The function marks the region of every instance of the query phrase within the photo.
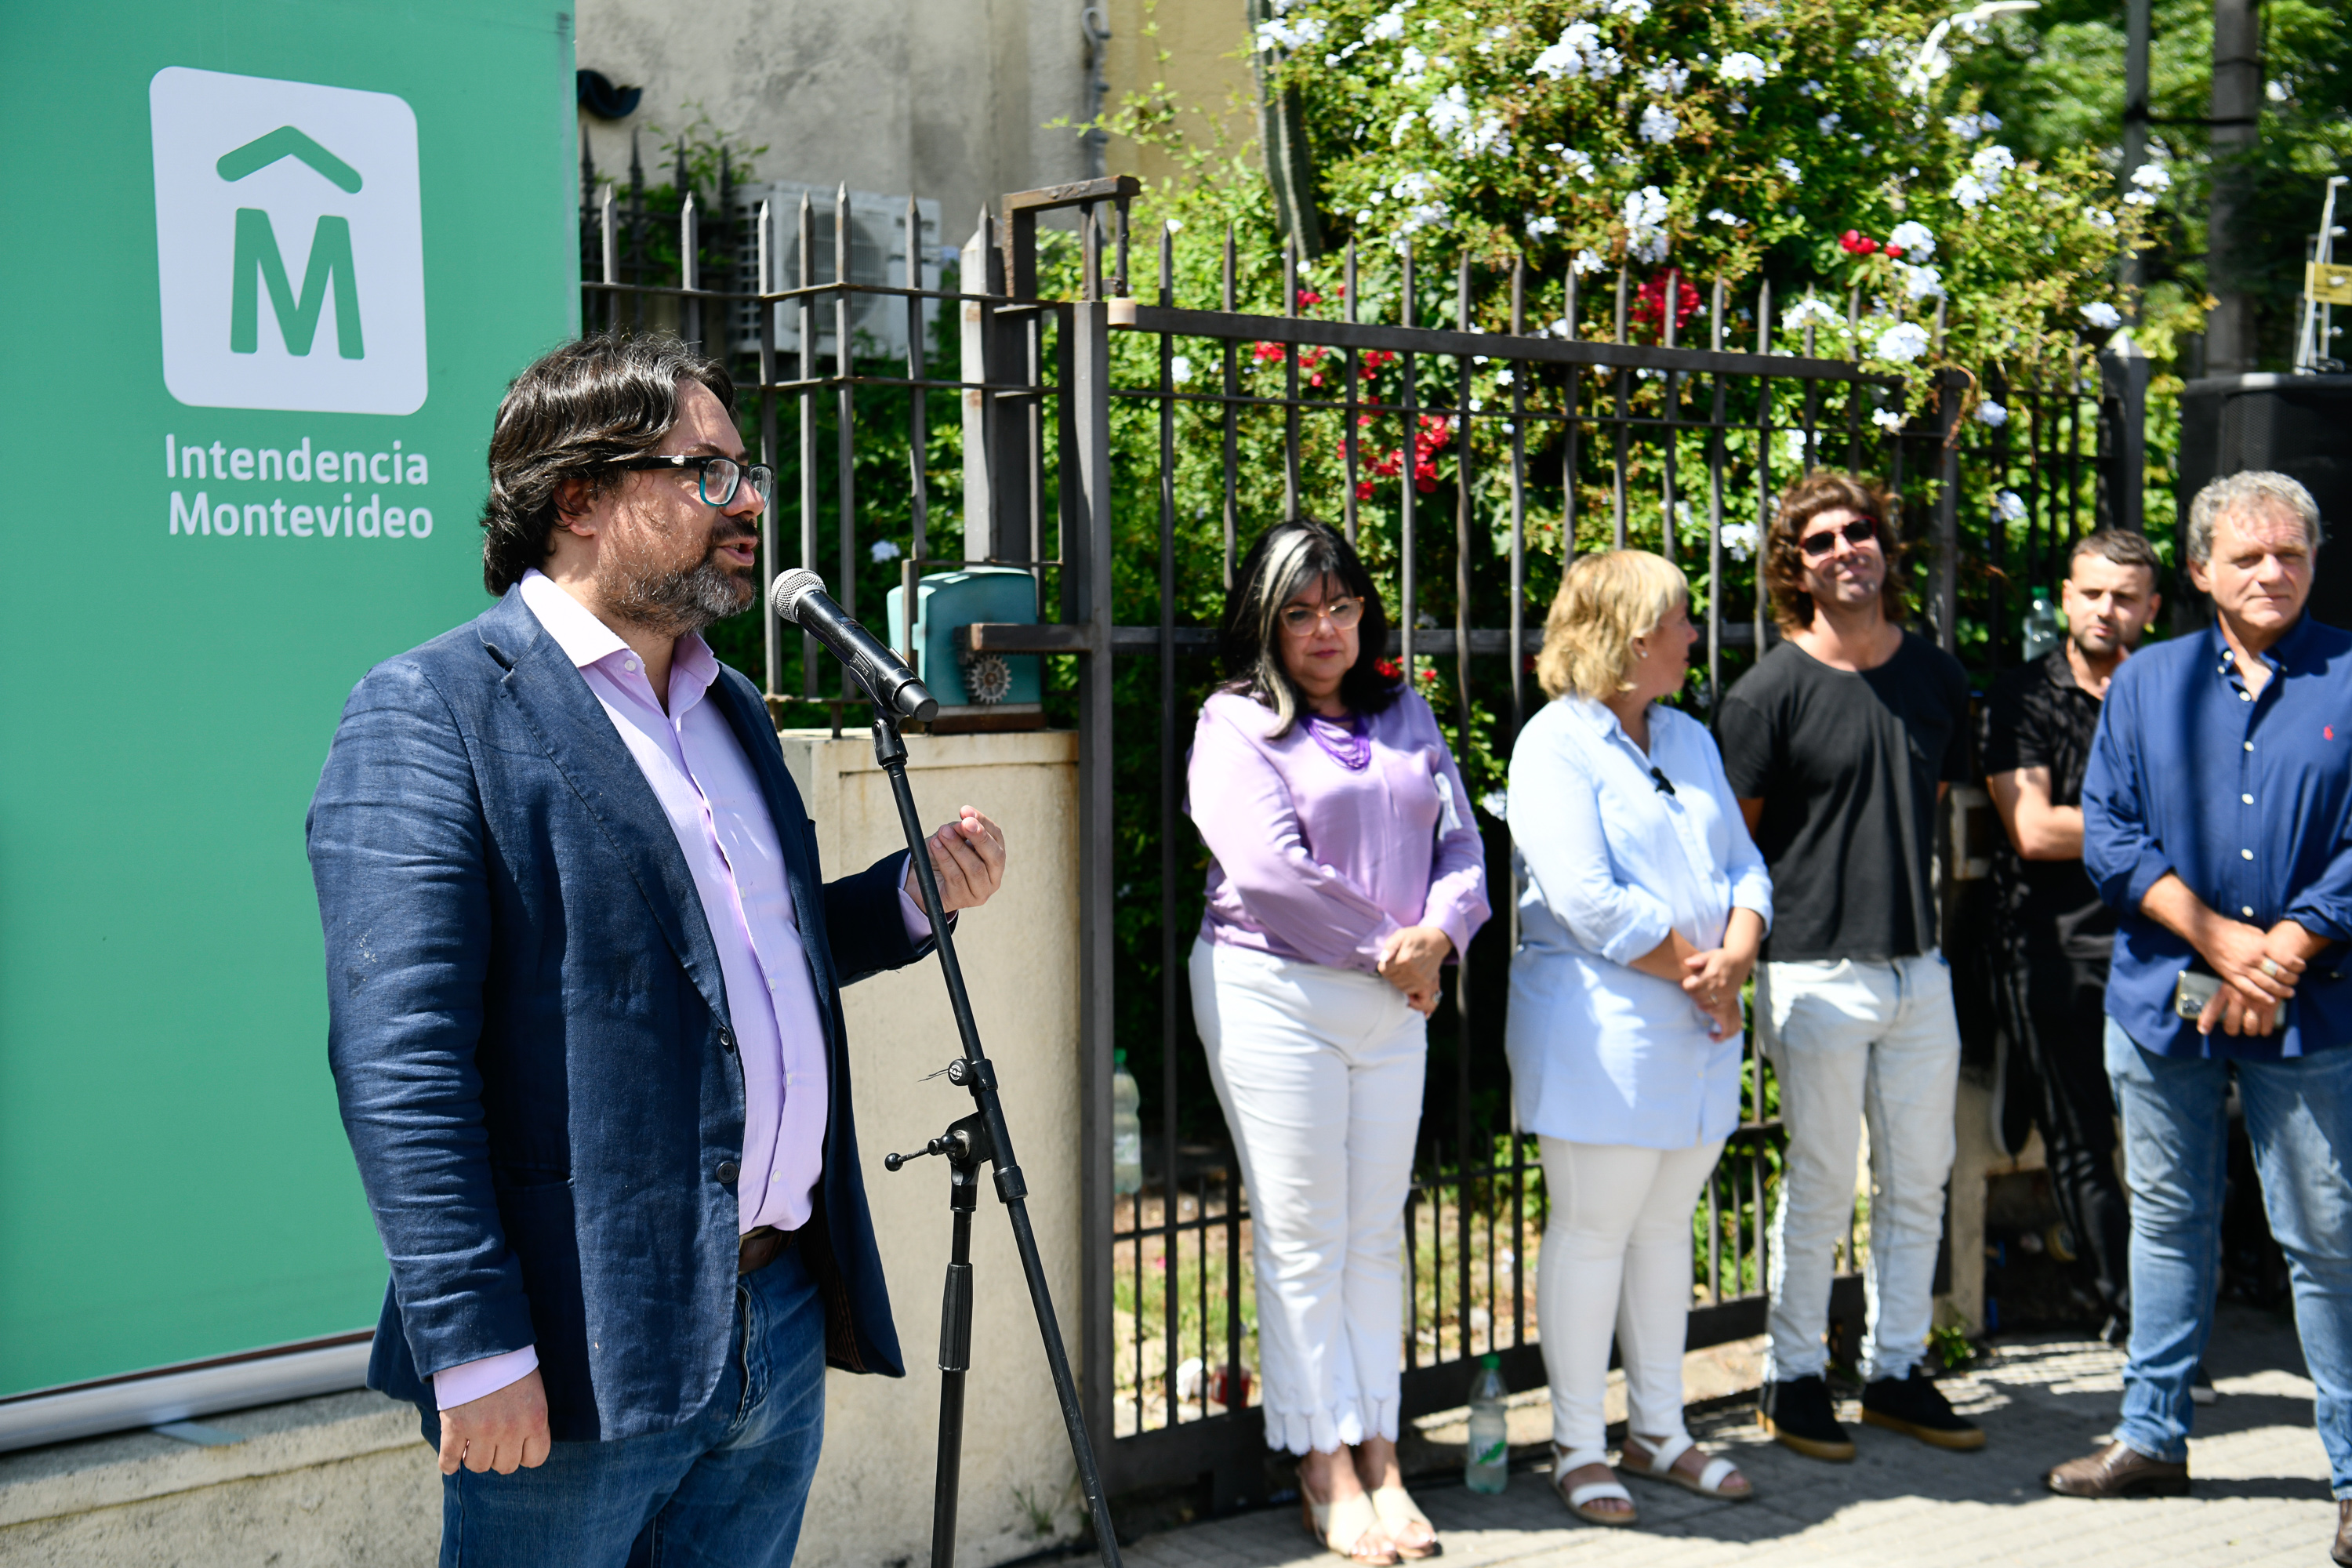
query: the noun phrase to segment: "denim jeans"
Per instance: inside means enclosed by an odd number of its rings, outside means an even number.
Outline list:
[[[1853,1215],[1858,1144],[1864,1123],[1868,1125],[1873,1203],[1865,1278],[1867,1326],[1859,1363],[1864,1379],[1902,1378],[1922,1358],[1932,1322],[1934,1272],[1956,1140],[1954,1118],[1959,1049],[1949,969],[1937,952],[1885,961],[1767,963],[1759,968],[1756,1015],[1777,1077],[1788,1144],[1769,1247],[1767,1378],[1780,1382],[1822,1373],[1834,1248],[1846,1241]]]
[[[796,1247],[738,1283],[735,1324],[727,1362],[712,1397],[700,1412],[675,1429],[616,1441],[556,1443],[545,1464],[506,1476],[461,1470],[445,1479],[442,1568],[782,1568],[793,1559],[822,1438],[824,1390],[824,1306]],[[426,1438],[437,1443],[437,1421],[427,1418]]]
[[[2288,1261],[2301,1345],[2316,1390],[2315,1423],[2328,1455],[2335,1497],[2352,1498],[2352,1047],[2276,1060],[2162,1057],[2145,1052],[2111,1019],[2105,1032],[2106,1063],[2122,1114],[2131,1213],[2130,1271],[2133,1314],[2119,1438],[2139,1452],[2169,1462],[2184,1461],[2192,1421],[2191,1376],[2206,1348],[2215,1300],[2226,1168],[2226,1097],[2233,1065],[2272,1230]]]

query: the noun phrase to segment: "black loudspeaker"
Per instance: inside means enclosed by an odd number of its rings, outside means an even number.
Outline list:
[[[2308,613],[2323,624],[2352,629],[2352,375],[2248,374],[2191,380],[2182,392],[2179,537],[2184,539],[2189,504],[2200,489],[2215,478],[2256,468],[2282,472],[2298,480],[2313,494],[2334,545],[2320,552]],[[2189,588],[2184,570],[2175,586],[2175,629],[2202,625],[2207,615],[2200,597]]]

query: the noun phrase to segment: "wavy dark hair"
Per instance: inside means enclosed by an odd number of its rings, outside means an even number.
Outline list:
[[[1799,542],[1809,522],[1821,514],[1842,508],[1875,520],[1879,523],[1878,539],[1887,565],[1880,603],[1888,622],[1902,625],[1907,610],[1907,585],[1901,533],[1901,497],[1875,479],[1818,468],[1801,477],[1782,494],[1764,542],[1763,574],[1777,623],[1784,634],[1811,626],[1815,605],[1805,584],[1805,561]]]
[[[669,334],[606,331],[575,340],[547,353],[515,378],[499,405],[488,450],[489,493],[482,513],[484,584],[489,594],[499,595],[550,556],[551,534],[561,519],[560,489],[568,480],[582,481],[588,500],[606,493],[626,476],[614,465],[655,451],[678,418],[678,384],[689,378],[709,389],[733,417],[736,389],[725,368]]]
[[[1303,518],[1273,525],[1256,541],[1238,566],[1221,625],[1221,653],[1228,679],[1223,689],[1250,696],[1272,710],[1277,721],[1269,739],[1287,733],[1306,706],[1305,696],[1288,672],[1281,652],[1280,612],[1292,599],[1328,574],[1363,604],[1357,660],[1342,677],[1339,695],[1352,711],[1367,715],[1382,711],[1397,700],[1401,685],[1378,668],[1384,657],[1388,628],[1385,609],[1368,571],[1345,536],[1317,520]]]

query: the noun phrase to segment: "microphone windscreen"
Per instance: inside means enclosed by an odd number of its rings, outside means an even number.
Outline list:
[[[817,573],[804,567],[793,569],[779,574],[772,583],[767,598],[771,614],[787,622],[798,624],[797,608],[800,599],[809,591],[824,592],[824,582]]]

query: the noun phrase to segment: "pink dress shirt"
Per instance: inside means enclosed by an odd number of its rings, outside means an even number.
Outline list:
[[[1364,718],[1371,754],[1365,769],[1353,772],[1314,739],[1303,720],[1279,740],[1267,739],[1273,711],[1244,694],[1215,692],[1202,707],[1189,763],[1188,810],[1213,855],[1201,935],[1207,940],[1328,966],[1376,973],[1381,942],[1402,927],[1419,924],[1444,930],[1460,954],[1491,911],[1486,894],[1484,848],[1459,773],[1426,700],[1405,690],[1386,710]]]
[[[535,568],[520,584],[522,601],[575,666],[635,760],[667,816],[691,874],[719,955],[744,1078],[746,1121],[738,1191],[740,1229],[797,1229],[812,1216],[826,1127],[828,1081],[820,1003],[797,926],[778,835],[753,769],[724,715],[705,698],[720,668],[704,640],[693,634],[677,640],[665,712],[635,654],[612,629]],[[520,1380],[538,1364],[534,1348],[529,1347],[443,1370],[435,1378],[436,1405],[447,1409]],[[901,889],[901,911],[912,937],[928,936],[928,920]]]

